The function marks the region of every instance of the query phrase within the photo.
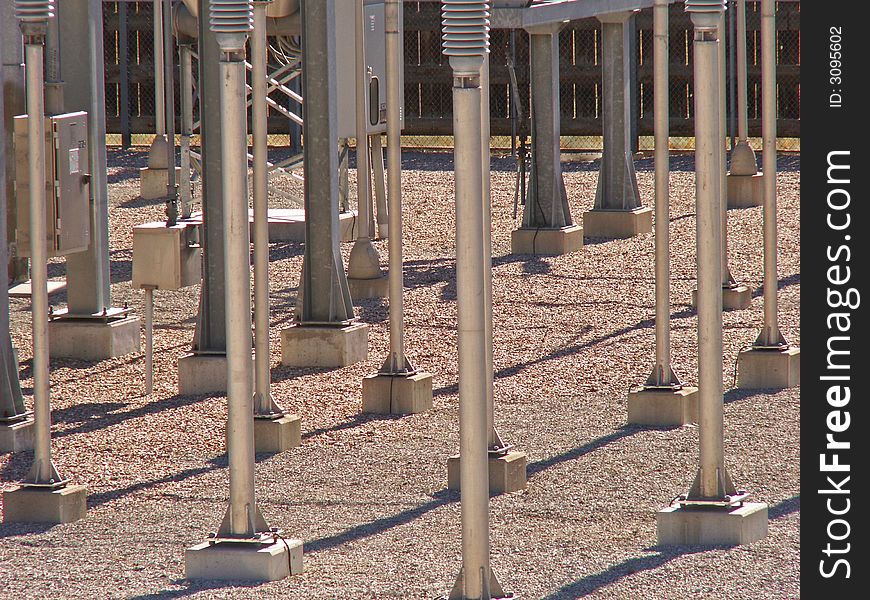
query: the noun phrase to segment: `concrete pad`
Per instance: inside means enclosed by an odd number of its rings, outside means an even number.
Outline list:
[[[800,386],[800,347],[790,346],[784,350],[753,348],[741,351],[738,355],[737,364],[738,375],[736,387],[742,389],[762,389],[769,388],[782,389]]]
[[[277,419],[254,418],[254,428],[255,452],[261,452],[276,453],[285,451],[301,445],[301,417],[294,415],[286,415]]]
[[[147,200],[163,198],[167,196],[168,174],[168,168],[161,168],[145,167],[140,169],[140,198]],[[175,167],[176,171],[176,182],[180,181],[181,171],[181,167]]]
[[[722,293],[723,311],[744,310],[751,306],[752,294],[751,290],[747,285],[740,284],[733,288],[723,288]],[[691,302],[693,307],[697,308],[697,290],[692,290]]]
[[[423,412],[432,408],[432,374],[419,372],[411,375],[393,375],[377,374],[366,376],[362,383],[362,412],[366,413],[387,414],[413,414]]]
[[[734,545],[747,544],[763,539],[768,533],[768,505],[764,503],[744,503],[742,506],[728,509],[722,508],[703,508],[670,506],[658,512],[656,516],[657,539],[659,545]]]
[[[86,499],[86,487],[82,485],[67,485],[61,488],[55,489],[37,487],[17,486],[3,493],[3,501],[4,523],[16,522],[67,523],[73,522],[85,517],[87,512]]]
[[[48,324],[49,352],[51,357],[65,357],[91,361],[97,361],[140,352],[141,320],[136,316],[128,316],[120,319],[107,321],[64,318],[50,320]]]
[[[631,389],[628,395],[628,416],[627,423],[631,425],[680,426],[698,421],[698,387],[684,386],[680,389],[650,388],[641,386]]]
[[[594,209],[583,214],[583,225],[586,237],[593,237],[617,239],[623,239],[633,237],[640,234],[652,232],[652,209],[648,207],[641,207],[631,210],[616,210]]]
[[[226,355],[216,354],[204,354],[188,353],[178,359],[178,384],[179,394],[186,395],[193,395],[211,393],[218,393],[227,394],[227,360]],[[252,355],[252,363],[250,387],[253,395],[254,387],[253,364],[254,359]]]
[[[347,279],[352,299],[355,300],[370,298],[384,298],[388,296],[388,277],[386,274],[380,277],[369,279],[360,279],[348,277]]]
[[[271,208],[267,212],[269,241],[288,241],[305,242],[305,214],[304,209],[293,209]],[[342,243],[355,241],[358,233],[357,225],[358,225],[357,215],[355,211],[339,212],[339,239]],[[252,223],[253,215],[253,210],[249,214]]]
[[[511,232],[511,254],[562,255],[580,250],[583,245],[583,228],[577,225],[557,229],[527,228],[516,229]]]
[[[726,175],[727,185],[727,208],[731,209],[738,208],[749,208],[763,205],[763,176],[760,172],[753,175],[735,175],[730,173]]]
[[[367,359],[368,325],[364,323],[354,323],[346,326],[317,326],[296,324],[282,330],[281,337],[282,364],[286,366],[299,367],[343,367]]]
[[[19,421],[12,423],[0,423],[0,452],[10,452],[14,453],[33,448],[33,430],[34,418],[31,416]]]
[[[525,453],[514,451],[502,456],[488,459],[489,475],[489,488],[490,494],[495,495],[522,490],[527,487],[527,457]],[[458,491],[460,490],[460,455],[455,455],[448,458],[448,489]]]
[[[9,297],[14,298],[31,298],[32,292],[31,281],[29,280],[9,288],[8,293]],[[57,281],[53,280],[49,280],[47,283],[47,291],[49,295],[65,290],[67,286],[67,282],[64,280]]]
[[[297,539],[279,540],[274,542],[271,540],[261,543],[214,541],[206,541],[185,550],[185,577],[190,580],[203,579],[269,581],[274,581],[302,572],[302,541]]]

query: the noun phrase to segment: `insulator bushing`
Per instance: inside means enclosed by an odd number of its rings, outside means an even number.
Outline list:
[[[248,34],[253,30],[253,6],[251,0],[209,0],[209,25],[212,32],[216,34],[219,46],[224,51],[243,51]]]
[[[685,0],[685,11],[691,13],[720,13],[726,10],[726,0]]]
[[[15,17],[20,21],[26,23],[33,23],[44,22],[55,16],[55,4],[54,0],[15,0]]]
[[[443,54],[447,56],[482,56],[488,52],[489,46],[489,2],[466,0],[442,0],[442,40]]]

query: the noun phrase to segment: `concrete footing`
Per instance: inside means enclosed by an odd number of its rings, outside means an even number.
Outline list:
[[[168,168],[145,167],[140,169],[140,198],[147,200],[163,198],[167,196],[168,174]],[[176,166],[176,181],[180,181],[181,173],[181,168]]]
[[[255,452],[276,453],[285,451],[301,445],[301,417],[294,415],[285,415],[277,419],[259,418],[254,419]]]
[[[408,375],[375,374],[364,377],[362,385],[362,412],[380,414],[414,414],[426,411],[432,408],[432,374],[420,372]]]
[[[388,294],[388,277],[385,273],[383,276],[370,279],[360,279],[348,277],[347,279],[352,299],[356,300],[368,298],[385,298]]]
[[[741,506],[729,509],[721,508],[691,508],[672,506],[659,511],[656,516],[657,541],[661,545],[735,545],[748,544],[764,538],[768,531],[768,505],[764,503],[745,503]]]
[[[752,348],[739,352],[737,360],[737,368],[738,374],[736,387],[743,389],[763,389],[767,388],[782,389],[800,386],[800,347],[790,346],[783,350],[758,348]]]
[[[722,293],[723,311],[742,310],[749,308],[751,304],[752,297],[752,293],[749,287],[742,284],[740,284],[732,288],[723,288]],[[697,290],[692,290],[691,302],[693,307],[697,308]]]
[[[731,209],[740,208],[747,208],[759,206],[763,205],[763,175],[759,173],[752,175],[734,175],[729,173],[726,177],[727,183],[727,208]]]
[[[181,395],[194,395],[212,393],[220,393],[225,394],[227,390],[227,359],[225,354],[206,354],[188,353],[178,359],[178,390]],[[254,386],[253,367],[251,373],[250,389],[253,395]],[[252,355],[252,366],[254,360]]]
[[[522,228],[511,231],[511,254],[562,255],[580,250],[583,245],[584,230],[579,224],[567,227],[550,229],[538,228]]]
[[[86,499],[86,487],[81,485],[67,485],[61,488],[55,489],[37,487],[17,486],[3,493],[3,502],[4,522],[9,523],[13,522],[68,523],[73,522],[85,517],[87,512]]]
[[[629,238],[652,231],[652,209],[648,207],[641,207],[631,210],[593,209],[583,214],[583,225],[586,237],[621,239]]]
[[[69,318],[61,318],[48,321],[49,350],[51,357],[64,357],[92,361],[96,361],[140,352],[141,318],[134,316],[128,316],[120,319],[107,321]]]
[[[633,425],[668,426],[681,426],[686,424],[698,422],[698,387],[684,386],[678,389],[656,388],[640,386],[631,389],[628,395],[628,424]]]
[[[301,540],[293,539],[273,541],[270,539],[262,543],[214,541],[207,541],[187,549],[185,553],[185,577],[190,580],[203,579],[228,580],[275,581],[303,571],[303,549]]]
[[[343,327],[323,326],[296,324],[281,331],[282,364],[286,366],[299,367],[323,367],[332,368],[348,366],[367,358],[368,333],[368,325],[364,323],[354,323]]]
[[[0,423],[0,452],[11,452],[13,453],[33,448],[33,428],[34,420],[32,416],[19,421],[11,423]]]
[[[527,455],[522,452],[509,452],[505,455],[488,459],[489,475],[489,490],[492,495],[507,493],[525,489],[527,485]],[[457,491],[461,489],[460,480],[460,455],[455,455],[448,458],[448,489]]]
[[[267,217],[269,237],[269,241],[286,241],[305,242],[305,213],[303,209],[269,208]],[[344,242],[350,242],[356,240],[358,232],[357,227],[359,222],[355,211],[339,212],[339,241]],[[251,210],[250,217],[252,222],[254,217]]]

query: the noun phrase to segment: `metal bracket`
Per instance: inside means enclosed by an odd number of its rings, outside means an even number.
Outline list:
[[[100,312],[90,314],[70,313],[68,308],[64,308],[56,311],[50,308],[49,313],[49,319],[52,320],[64,319],[86,321],[91,320],[107,322],[115,319],[126,318],[131,310],[125,305],[124,307],[117,307],[105,308]]]
[[[682,508],[696,508],[700,509],[707,508],[718,508],[727,509],[742,506],[745,501],[749,498],[749,493],[744,490],[738,490],[735,494],[727,495],[720,499],[704,499],[700,498],[694,499],[690,499],[685,495],[679,496],[676,500],[678,505]]]

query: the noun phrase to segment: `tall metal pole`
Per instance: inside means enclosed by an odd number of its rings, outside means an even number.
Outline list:
[[[244,50],[246,40],[253,24],[253,12],[250,0],[210,0],[210,28],[216,35],[221,52],[220,77],[222,192],[225,231],[224,260],[226,267],[227,393],[228,413],[227,434],[230,480],[230,500],[228,510],[218,533],[218,537],[251,538],[265,529],[265,522],[256,507],[254,485],[254,442],[253,401],[250,393],[251,369],[251,318],[247,173],[246,164],[247,140]]]
[[[763,293],[764,309],[762,330],[754,346],[773,347],[782,347],[788,345],[778,327],[778,302],[777,298],[778,280],[777,258],[776,183],[776,45],[775,2],[771,0],[761,0],[762,88],[763,182],[763,244],[764,262]]]
[[[16,0],[16,13],[24,39],[25,55],[26,102],[28,118],[27,144],[28,154],[28,180],[32,297],[31,295],[33,342],[34,455],[30,470],[22,482],[26,485],[54,486],[64,483],[52,462],[50,432],[51,425],[49,379],[48,316],[46,222],[45,172],[46,166],[43,86],[43,53],[47,21],[54,17],[52,0],[34,1]]]
[[[348,277],[354,279],[374,279],[382,276],[378,254],[371,241],[372,205],[371,182],[371,170],[369,152],[369,139],[367,131],[368,113],[367,93],[368,81],[365,52],[365,36],[363,0],[355,0],[355,51],[356,95],[356,141],[358,204],[358,236],[349,256],[348,269]]]
[[[719,126],[719,143],[723,150],[718,154],[720,163],[719,170],[720,183],[719,188],[719,193],[721,197],[720,208],[720,216],[722,231],[721,239],[722,249],[721,255],[722,269],[722,285],[725,290],[735,288],[737,284],[730,270],[728,255],[727,200],[725,197],[727,193],[727,159],[725,150],[726,136],[726,55],[725,46],[726,28],[725,13],[723,12],[718,26],[719,52],[717,61],[719,78],[718,94],[719,102],[718,122]]]
[[[655,202],[655,235],[656,359],[654,369],[647,382],[647,386],[662,387],[680,387],[681,383],[672,368],[670,345],[670,313],[669,208],[669,98],[668,75],[669,38],[668,27],[668,0],[656,0],[654,7],[654,122]]]
[[[722,287],[720,187],[721,154],[723,147],[720,131],[720,82],[718,30],[724,8],[724,0],[688,0],[686,10],[691,13],[694,29],[695,132],[696,150],[697,277],[698,281],[697,301],[698,325],[699,403],[700,469],[689,494],[689,499],[716,500],[735,492],[724,467],[722,359]]]
[[[267,69],[266,12],[269,2],[255,1],[253,5],[253,29],[250,40],[252,71],[251,80],[252,96],[253,166],[253,222],[255,349],[255,381],[254,416],[270,418],[283,416],[283,412],[270,395],[269,306],[269,268],[267,134]]]
[[[404,334],[403,283],[403,251],[401,169],[401,108],[404,104],[401,86],[401,55],[400,0],[387,0],[385,4],[386,87],[387,103],[387,176],[389,252],[389,270],[388,274],[390,354],[381,372],[392,374],[408,373],[414,370],[405,357]],[[379,155],[375,160],[382,160]]]
[[[443,53],[448,56],[453,70],[453,125],[455,150],[458,341],[460,380],[460,472],[462,527],[462,570],[449,598],[459,599],[488,599],[502,594],[490,568],[489,519],[487,388],[486,331],[486,288],[483,229],[484,225],[481,134],[481,101],[480,78],[484,55],[489,51],[488,2],[465,2],[460,5],[444,0],[443,5]]]
[[[155,132],[158,137],[166,134],[165,125],[165,87],[164,78],[165,74],[164,63],[164,39],[163,0],[153,0],[153,32],[154,77],[155,123]]]
[[[164,77],[164,113],[166,121],[165,128],[168,143],[167,148],[167,198],[166,203],[167,225],[172,226],[177,222],[178,212],[178,189],[175,168],[176,161],[175,142],[175,113],[174,90],[174,39],[171,22],[172,16],[172,0],[163,0],[164,4],[162,12],[163,24],[162,32],[163,36],[162,41],[164,49],[163,57]]]
[[[748,141],[747,84],[746,11],[746,0],[736,0],[736,62],[737,71],[736,75],[737,91],[737,120],[738,138],[737,143],[732,150],[730,167],[732,175],[755,175],[757,171],[756,156]]]
[[[179,45],[180,59],[180,86],[181,148],[180,157],[181,167],[179,191],[180,203],[180,215],[183,220],[189,218],[192,212],[192,193],[190,175],[190,145],[193,127],[193,92],[192,69],[192,44],[191,40],[185,40]]]

